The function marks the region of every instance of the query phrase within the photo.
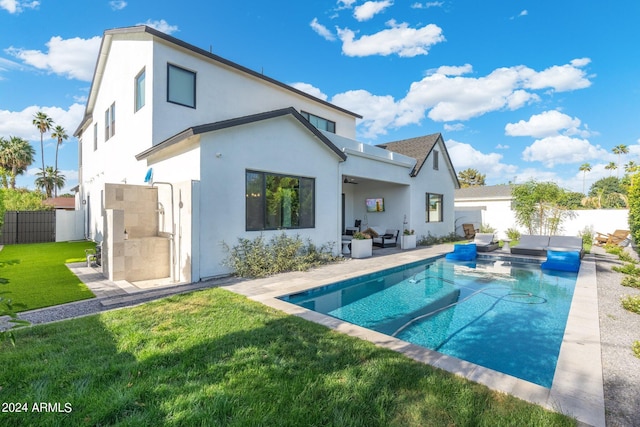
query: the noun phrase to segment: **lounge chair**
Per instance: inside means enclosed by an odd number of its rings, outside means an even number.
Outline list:
[[[373,245],[378,246],[382,248],[389,247],[394,247],[397,245],[397,241],[399,233],[399,230],[387,229],[384,234],[378,234],[378,236],[373,238]]]
[[[465,238],[470,240],[474,238],[476,234],[477,230],[474,228],[473,224],[463,224],[462,226],[464,234],[465,234]]]
[[[542,256],[546,255],[546,249],[549,245],[549,236],[539,235],[522,235],[517,246],[511,247],[510,251],[513,254],[525,255]]]
[[[499,245],[497,241],[495,241],[493,233],[477,233],[474,238],[474,242],[476,246],[478,252],[487,252],[492,251],[498,249]]]
[[[619,229],[614,231],[614,233],[610,234],[604,234],[596,231],[595,241],[596,245],[612,244],[617,245],[621,245],[621,243],[625,242],[631,232],[628,230],[621,230]]]
[[[549,236],[549,243],[547,249],[548,251],[561,252],[578,252],[581,259],[584,256],[583,241],[582,237],[571,236]]]

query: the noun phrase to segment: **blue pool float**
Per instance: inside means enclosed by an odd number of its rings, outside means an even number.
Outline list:
[[[454,245],[454,252],[449,253],[445,255],[445,258],[449,260],[466,261],[475,260],[477,257],[477,248],[475,243],[471,243],[469,244],[462,244]]]
[[[542,269],[574,272],[578,272],[580,267],[580,253],[577,251],[561,251],[547,250],[547,260],[540,265]]]

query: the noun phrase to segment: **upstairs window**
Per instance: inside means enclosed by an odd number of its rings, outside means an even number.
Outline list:
[[[196,73],[176,66],[168,63],[167,96],[167,101],[173,103],[193,108],[196,108]]]
[[[93,135],[93,150],[96,151],[98,146],[98,124],[96,123],[94,124]]]
[[[105,112],[105,142],[115,135],[115,101]]]
[[[434,170],[438,170],[439,168],[439,152],[435,150],[433,152],[433,168]]]
[[[142,108],[145,104],[145,90],[146,73],[144,67],[141,72],[136,76],[135,81],[135,110],[136,112]]]
[[[303,117],[305,117],[312,125],[318,129],[330,132],[335,134],[336,123],[332,121],[314,115],[307,112],[302,111],[301,113]]]

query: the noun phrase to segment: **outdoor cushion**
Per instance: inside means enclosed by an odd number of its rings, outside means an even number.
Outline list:
[[[561,251],[547,250],[547,260],[540,265],[542,269],[566,271],[574,272],[578,272],[580,267],[580,255],[579,251]]]
[[[467,244],[460,244],[454,245],[454,251],[445,255],[445,258],[451,260],[466,261],[475,260],[477,257],[477,248],[475,243],[471,243]]]

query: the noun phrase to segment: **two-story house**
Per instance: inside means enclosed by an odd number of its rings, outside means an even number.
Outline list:
[[[233,246],[238,238],[269,237],[284,230],[320,244],[333,242],[337,254],[344,229],[358,219],[365,224],[397,229],[412,228],[419,234],[445,235],[453,231],[453,191],[459,184],[440,134],[374,146],[355,141],[356,122],[361,116],[146,26],[105,30],[83,121],[75,133],[80,139],[79,195],[85,215],[87,237],[103,244],[103,273],[113,280],[139,280],[168,277],[175,281],[194,281],[231,272],[222,262],[227,256],[223,244]],[[382,207],[372,210],[367,201],[382,201]]]

